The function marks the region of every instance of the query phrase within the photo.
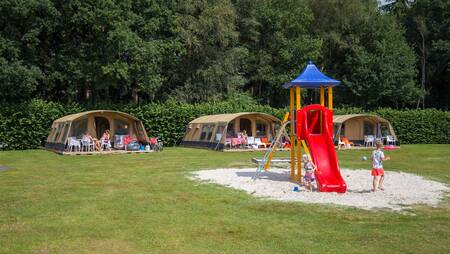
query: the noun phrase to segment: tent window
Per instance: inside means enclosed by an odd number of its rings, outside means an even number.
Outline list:
[[[65,139],[67,136],[69,129],[69,124],[64,124],[64,126],[61,135],[62,133],[61,138],[64,138]],[[65,142],[65,140],[63,140],[61,141]]]
[[[64,123],[59,123],[57,127],[56,128],[56,132],[54,140],[56,142],[58,141],[61,135],[61,132],[64,126]]]
[[[115,135],[128,135],[130,130],[129,129],[129,125],[127,121],[120,119],[114,119]]]
[[[374,135],[375,133],[374,128],[374,124],[373,124],[369,122],[364,121],[364,129],[363,134],[366,135]]]
[[[333,138],[341,138],[339,137],[343,135],[342,129],[340,132],[339,130],[340,124],[333,124],[333,131],[334,135]]]
[[[145,138],[144,131],[143,127],[141,123],[136,121],[135,123],[135,127],[137,131],[138,137],[138,138],[143,139]]]
[[[194,129],[191,137],[193,140],[197,139],[197,135],[199,131],[200,125],[197,125]]]
[[[256,135],[257,137],[266,136],[267,134],[267,124],[265,122],[261,121],[256,121]]]
[[[333,124],[333,132],[336,134],[339,128],[339,124]]]
[[[390,135],[390,131],[388,126],[389,125],[385,124],[382,123],[380,127],[381,129],[381,133],[383,137],[387,137],[386,136]]]
[[[207,137],[211,138],[210,131],[211,133],[211,125],[209,124],[204,124],[202,128],[201,134],[200,136],[200,140],[210,140],[208,139],[207,138]]]
[[[86,118],[84,119],[82,119],[75,121],[72,123],[71,134],[72,137],[76,137],[81,138],[83,134],[87,131],[88,119]]]
[[[210,127],[210,132],[208,134],[207,140],[211,140],[213,134],[214,128],[215,125],[211,124]]]
[[[224,128],[225,130],[225,126],[226,125],[222,124],[218,126],[216,132],[215,137],[215,141],[218,142],[221,140],[223,134]]]
[[[227,127],[227,136],[235,137],[236,135],[235,131],[235,127],[234,122],[230,122]]]

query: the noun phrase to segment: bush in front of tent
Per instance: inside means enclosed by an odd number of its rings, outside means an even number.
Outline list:
[[[14,150],[33,149],[42,145],[46,139],[52,124],[53,120],[68,114],[81,111],[81,107],[74,104],[72,105],[64,105],[57,103],[40,100],[36,100],[15,104],[9,104],[1,105],[0,114],[0,143],[3,143],[7,145],[4,149]]]
[[[379,109],[374,112],[387,120],[391,122],[399,140],[400,140],[402,144],[417,144],[421,143],[436,144],[450,144],[450,111],[443,111],[435,109],[413,110],[397,110],[386,108],[382,109]]]

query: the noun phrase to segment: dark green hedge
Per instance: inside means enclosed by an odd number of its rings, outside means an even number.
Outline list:
[[[35,148],[44,144],[52,124],[53,120],[68,114],[83,111],[82,107],[75,105],[64,105],[56,103],[39,100],[32,100],[32,101],[19,104],[0,105],[0,143],[6,143],[7,145],[6,149],[17,150]]]
[[[0,143],[8,144],[7,149],[25,149],[36,148],[42,145],[47,136],[53,120],[68,114],[91,109],[113,109],[131,113],[143,121],[149,136],[160,136],[166,145],[174,145],[179,143],[183,137],[187,123],[198,116],[209,114],[226,113],[248,111],[265,112],[281,118],[286,109],[277,109],[258,104],[245,98],[238,98],[226,102],[195,104],[184,104],[170,101],[163,104],[127,105],[99,105],[95,107],[84,107],[76,104],[66,105],[38,100],[12,105],[2,105],[0,109]],[[422,110],[404,110],[380,109],[373,112],[391,121],[402,144],[415,143],[441,143],[450,144],[450,112],[432,109]],[[334,110],[336,114],[357,113],[365,113],[359,108],[343,108]]]

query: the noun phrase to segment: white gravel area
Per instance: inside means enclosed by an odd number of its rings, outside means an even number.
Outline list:
[[[298,185],[289,181],[289,170],[276,168],[270,170],[272,171],[262,173],[257,181],[252,179],[255,173],[255,168],[245,168],[241,169],[233,168],[225,168],[221,169],[205,170],[194,172],[192,179],[216,183],[228,187],[244,191],[255,196],[265,198],[284,201],[297,201],[310,203],[333,204],[357,207],[363,209],[371,209],[386,208],[399,211],[408,208],[414,204],[424,204],[432,206],[437,206],[440,201],[450,189],[445,184],[438,182],[425,179],[420,176],[408,173],[400,172],[385,171],[384,191],[372,192],[372,177],[369,170],[356,170],[342,169],[341,173],[347,184],[348,188],[346,193],[342,194],[334,193],[312,192],[305,190],[304,186],[299,186],[299,192],[293,192],[294,187]]]

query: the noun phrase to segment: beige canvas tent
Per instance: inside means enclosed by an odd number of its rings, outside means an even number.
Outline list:
[[[248,136],[259,137],[267,137],[269,140],[275,136],[275,127],[280,124],[280,120],[273,116],[267,114],[254,112],[242,112],[244,113],[223,114],[202,116],[190,122],[187,127],[184,139],[181,144],[183,146],[209,148],[217,150],[224,150],[226,138],[236,137],[238,133],[242,132],[245,130]]]
[[[378,138],[386,137],[388,135],[392,135],[396,141],[397,139],[394,130],[390,122],[383,118],[375,115],[361,114],[352,114],[348,115],[333,115],[334,133],[334,138],[336,143],[340,137],[345,137],[356,144],[362,144],[364,141],[364,136],[372,135]]]
[[[142,143],[146,144],[148,139],[146,132],[142,123],[138,118],[122,112],[107,110],[94,110],[68,115],[58,119],[53,122],[52,127],[47,139],[45,147],[48,149],[59,151],[64,151],[67,140],[70,137],[75,137],[80,138],[87,131],[95,138],[100,139],[105,130],[110,129],[112,139],[116,135],[129,135],[137,139]]]

